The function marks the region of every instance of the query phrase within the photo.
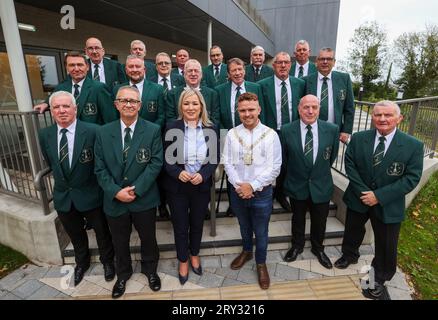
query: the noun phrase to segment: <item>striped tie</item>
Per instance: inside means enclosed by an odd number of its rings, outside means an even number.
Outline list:
[[[313,140],[312,127],[310,124],[306,126],[306,127],[308,131],[307,131],[305,139],[304,153],[305,161],[309,166],[313,166]]]
[[[65,177],[68,177],[70,173],[69,157],[68,146],[68,142],[67,138],[66,133],[68,130],[64,128],[60,130],[60,131],[62,135],[60,142],[59,157],[59,161],[60,165]]]
[[[289,104],[287,91],[286,84],[283,80],[281,83],[282,88],[281,89],[281,121],[282,125],[289,123],[291,121],[289,111]]]
[[[94,67],[94,69],[93,80],[98,81],[100,81],[99,71],[98,68],[99,70],[99,65],[95,64]]]
[[[238,99],[241,93],[241,91],[240,93],[241,87],[239,86],[237,86],[236,90],[235,103],[234,110],[235,108],[234,117],[234,126],[237,126],[241,124],[241,123],[238,111]]]
[[[373,167],[375,167],[379,165],[382,161],[384,157],[385,145],[386,138],[384,136],[380,136],[382,137],[379,137],[379,142],[373,155]]]
[[[163,86],[163,92],[164,96],[166,96],[169,88],[168,87],[167,78],[162,78]]]
[[[323,83],[321,89],[321,94],[320,101],[321,99],[320,106],[320,112],[319,119],[326,121],[328,120],[328,86],[327,82],[328,78],[326,77],[323,78]]]
[[[219,66],[215,66],[214,78],[216,83],[219,81]]]
[[[303,68],[304,70],[303,66],[300,66],[299,69],[298,78],[302,78],[304,74],[302,73],[304,72]]]
[[[128,153],[130,146],[131,140],[131,136],[130,131],[132,130],[128,127],[124,129],[125,133],[124,141],[123,154],[123,163],[126,163],[128,157]]]

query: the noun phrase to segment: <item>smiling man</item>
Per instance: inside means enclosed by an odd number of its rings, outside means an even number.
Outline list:
[[[381,101],[375,104],[372,113],[372,122],[375,129],[355,133],[348,145],[345,157],[345,166],[349,184],[342,199],[347,206],[347,212],[344,236],[342,247],[342,257],[335,262],[335,267],[343,269],[359,261],[359,249],[365,234],[365,223],[370,219],[374,235],[375,243],[375,256],[372,262],[375,278],[369,280],[375,283],[363,292],[366,297],[374,299],[385,299],[389,297],[384,283],[391,280],[396,271],[397,263],[397,246],[401,223],[405,217],[405,196],[415,188],[421,179],[423,164],[423,143],[415,138],[404,133],[396,128],[403,118],[398,105],[390,101]]]

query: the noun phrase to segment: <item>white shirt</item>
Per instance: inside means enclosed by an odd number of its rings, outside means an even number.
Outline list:
[[[172,89],[171,80],[170,74],[166,77],[165,77],[167,81],[167,86],[168,90],[171,90]],[[158,74],[158,84],[162,85],[163,86],[164,86],[164,82],[161,80],[165,78],[163,77],[162,76]]]
[[[309,61],[307,61],[303,66],[302,64],[303,68],[303,77],[308,75],[309,65]],[[301,65],[297,62],[296,63],[296,64],[294,76],[297,78],[298,78],[299,73],[299,69]]]
[[[130,81],[129,80],[129,85],[131,86],[135,85],[139,91],[140,93],[140,101],[142,97],[143,88],[144,84],[144,79],[138,83],[135,83],[135,84]]]
[[[120,120],[121,126],[122,145],[122,150],[124,147],[125,129],[127,127],[122,120]],[[133,122],[129,127],[131,129],[130,133],[131,137],[131,141],[134,134],[134,131],[137,120]]]
[[[74,121],[70,126],[66,128],[67,130],[66,134],[68,145],[68,152],[69,164],[71,168],[72,160],[74,143],[75,133],[76,128],[77,120],[74,120]],[[58,133],[57,137],[58,151],[58,156],[59,158],[60,144],[62,136],[61,129],[64,129],[58,125],[57,124]]]
[[[237,92],[237,88],[238,86],[233,82],[232,81],[231,88],[231,96],[230,105],[232,121],[233,122],[233,126],[235,126],[235,100]],[[246,92],[245,86],[245,82],[241,82],[243,83],[240,86],[240,95],[241,95]]]
[[[274,183],[280,172],[282,161],[282,156],[280,140],[276,132],[259,121],[258,125],[252,130],[248,130],[242,124],[228,131],[224,145],[221,161],[224,165],[229,181],[236,189],[238,187],[237,183],[249,183],[252,187],[254,191],[260,191],[265,187]],[[250,146],[252,143],[256,143],[261,136],[267,132],[264,138],[252,148],[252,164],[248,165],[244,165],[244,155],[250,150],[243,147],[236,136],[235,132],[244,142],[246,146]]]
[[[78,87],[79,95],[80,95],[84,81],[85,81],[85,78],[83,79],[77,83],[80,86]],[[71,92],[74,96],[75,86],[74,88],[75,83],[76,82],[72,81],[72,92]],[[77,104],[77,101],[76,102]]]
[[[384,155],[385,155],[393,139],[396,132],[396,127],[392,132],[385,136],[386,140],[385,141],[385,146]],[[374,153],[380,141],[379,142],[379,138],[383,135],[380,134],[378,130],[376,130],[376,134],[374,146]]]
[[[102,61],[98,64],[99,68],[98,69],[99,77],[99,81],[103,83],[105,83],[105,76],[104,69],[103,58]],[[91,73],[93,79],[94,77],[95,64],[92,62],[91,62]]]
[[[184,72],[183,74],[184,68],[182,69],[178,67],[178,73],[182,76],[184,77]]]
[[[312,129],[311,129],[313,137],[313,163],[315,163],[317,156],[319,144],[318,135],[318,128],[317,121],[316,121],[312,124],[311,125]],[[308,126],[304,123],[304,122],[300,120],[301,136],[302,145],[303,151],[304,153],[304,150],[306,135],[308,131],[306,127]]]
[[[276,103],[277,119],[277,130],[280,130],[282,124],[281,113],[281,91],[282,87],[281,83],[284,82],[276,76],[274,74],[275,92]],[[283,81],[286,83],[287,92],[288,96],[288,102],[289,114],[290,118],[288,122],[288,123],[291,122],[292,116],[292,95],[289,77]]]
[[[333,95],[332,76],[332,72],[331,72],[327,75],[328,81],[327,79],[328,91],[328,122],[335,123],[334,105],[333,100]],[[318,72],[317,96],[321,101],[321,95],[323,80],[324,76],[320,73]]]

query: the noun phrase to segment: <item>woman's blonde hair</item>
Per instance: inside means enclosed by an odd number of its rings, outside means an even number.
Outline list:
[[[202,95],[198,89],[194,89],[192,88],[186,87],[182,92],[179,99],[178,106],[178,111],[179,115],[178,120],[183,119],[182,109],[182,105],[185,98],[190,96],[195,95],[197,96],[201,104],[201,110],[200,117],[203,126],[212,126],[213,124],[210,120],[208,114],[205,101]]]

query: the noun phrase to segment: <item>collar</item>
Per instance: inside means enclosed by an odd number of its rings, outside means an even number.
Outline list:
[[[202,130],[202,120],[200,119],[199,118],[196,128],[201,128]],[[186,130],[189,126],[188,125],[188,121],[187,123],[185,119],[184,121],[183,119]]]
[[[246,128],[243,123],[240,125],[238,126],[241,126],[243,130],[245,130],[249,132],[253,132],[257,131],[262,128],[263,125],[262,124],[259,118],[258,124],[251,130]]]
[[[236,91],[237,87],[238,87],[238,85],[237,85],[233,82],[231,80],[231,90],[232,92]],[[243,89],[245,89],[245,81],[243,81],[241,85],[239,85],[240,88]]]
[[[325,76],[323,75],[319,72],[318,73],[318,79],[321,81],[323,81],[323,79]],[[329,78],[327,79],[332,80],[332,71],[325,77]]]
[[[164,77],[158,74],[158,82],[161,83],[162,81],[162,79],[166,78],[167,81],[170,81],[170,74]]]
[[[136,88],[140,87],[143,87],[145,79],[143,77],[142,81],[139,81],[141,82],[134,84],[138,87]],[[130,79],[129,81],[129,85],[132,86],[134,85]]]
[[[99,69],[104,70],[103,59],[102,59],[100,63],[97,64],[99,67]],[[92,72],[94,72],[94,69],[96,64],[91,61],[90,59],[92,67]]]
[[[79,86],[79,88],[82,88],[84,82],[86,78],[86,77],[77,83]],[[72,87],[73,87],[75,83],[72,79]]]
[[[390,133],[385,136],[386,142],[387,142],[393,138],[396,132],[397,128],[393,128],[395,129]],[[383,136],[376,128],[376,134],[378,140],[381,136]]]
[[[307,130],[307,126],[301,119],[300,122],[300,126],[302,131],[305,130]],[[312,125],[311,123],[312,131],[316,129],[317,127],[317,121],[315,121]]]
[[[299,68],[301,65],[304,69],[308,64],[309,66],[309,61],[306,62],[306,63],[302,65],[297,62],[296,63],[297,68]]]
[[[77,120],[75,119],[72,123],[71,125],[66,128],[68,132],[72,133],[74,132],[76,128]],[[61,129],[63,129],[62,127],[57,124],[57,128],[58,134],[59,136]]]
[[[138,120],[138,117],[137,120],[134,121],[129,127],[131,130],[131,135],[134,131],[135,127]],[[121,127],[123,133],[127,127],[124,122],[120,119]]]
[[[281,86],[281,84],[283,81],[283,80],[282,80],[275,75],[274,76],[275,83],[277,86]],[[289,77],[286,77],[288,78],[284,80],[285,83],[286,83],[286,87],[289,86],[290,80],[289,82]]]

